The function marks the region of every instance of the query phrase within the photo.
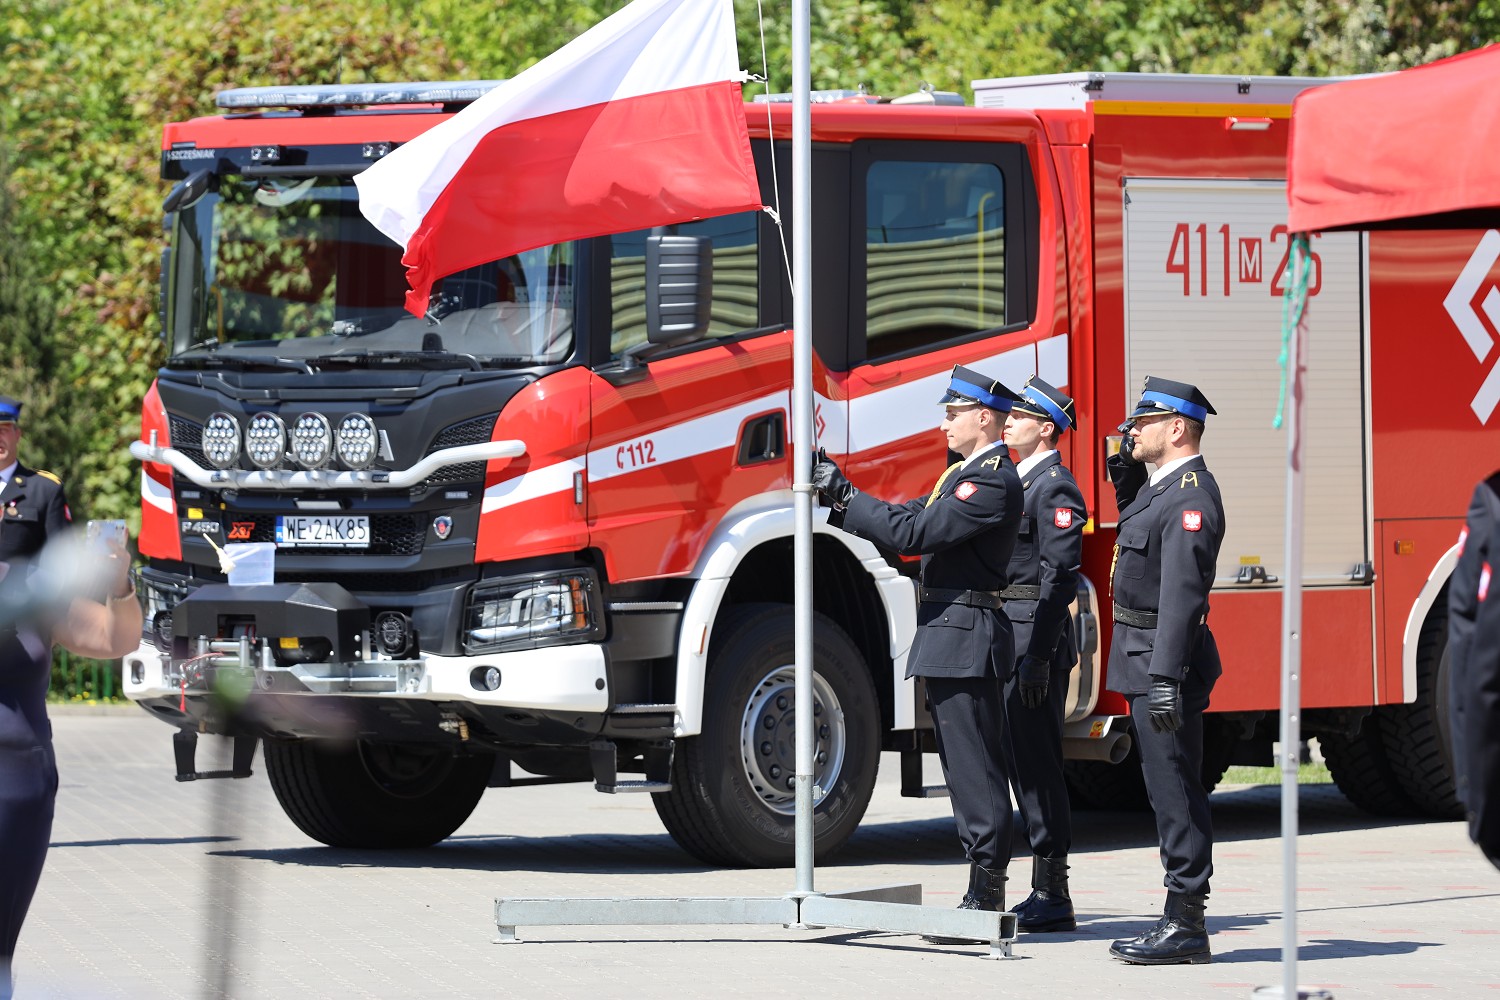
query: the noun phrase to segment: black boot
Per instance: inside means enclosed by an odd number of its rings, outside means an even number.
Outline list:
[[[1054,858],[1033,857],[1032,892],[1024,901],[1012,909],[1018,917],[1018,929],[1029,933],[1075,930],[1077,923],[1068,885],[1068,866],[1066,856]]]
[[[1155,927],[1135,939],[1115,941],[1110,948],[1111,956],[1133,964],[1209,964],[1212,958],[1205,924],[1206,894],[1181,894],[1169,892],[1162,917]]]
[[[969,884],[967,891],[957,908],[961,909],[997,912],[1005,910],[1004,887],[1007,877],[1005,868],[988,869],[971,862]],[[923,940],[928,943],[949,945],[958,944],[982,944],[987,942],[977,939],[959,938],[931,935],[924,935]]]

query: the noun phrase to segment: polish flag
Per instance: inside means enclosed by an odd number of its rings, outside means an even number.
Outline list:
[[[407,309],[420,316],[427,310],[430,288],[441,278],[472,266],[548,244],[756,209],[762,204],[749,145],[733,20],[732,0],[635,0],[562,48],[490,92],[443,123],[403,145],[356,177],[361,211],[376,228],[404,247],[408,281]]]

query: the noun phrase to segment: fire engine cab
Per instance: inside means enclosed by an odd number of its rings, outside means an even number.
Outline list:
[[[753,212],[533,249],[441,279],[422,318],[405,312],[401,252],[360,216],[353,176],[494,85],[441,83],[230,90],[217,95],[221,114],[166,126],[161,159],[170,247],[163,255],[161,305],[169,358],[145,396],[140,441],[145,635],[124,664],[127,694],[175,728],[179,778],[197,778],[197,733],[236,737],[235,775],[247,773],[257,740],[279,803],[308,836],[338,847],[423,846],[454,833],[489,786],[590,779],[601,792],[649,791],[668,830],[687,851],[711,863],[772,866],[790,861],[793,823],[792,514],[790,463],[791,300],[783,241],[771,214]],[[1102,465],[1146,373],[1196,383],[1219,409],[1202,444],[1224,494],[1228,526],[1210,617],[1225,664],[1207,723],[1204,782],[1211,787],[1231,761],[1268,762],[1278,700],[1286,437],[1274,429],[1282,303],[1289,283],[1284,172],[1291,98],[1321,80],[1121,74],[976,81],[974,106],[821,94],[813,110],[815,434],[859,488],[893,501],[925,495],[947,462],[935,404],[955,363],[1018,386],[1034,371],[1077,399],[1078,425],[1060,444],[1090,509],[1066,745],[1074,804],[1119,807],[1145,802],[1122,700],[1103,690],[1115,510]],[[1302,722],[1350,798],[1376,812],[1455,814],[1445,723],[1445,583],[1471,484],[1494,464],[1496,437],[1470,330],[1493,337],[1494,264],[1473,232],[1314,235],[1311,279]],[[915,564],[827,526],[819,515],[815,536],[816,849],[823,855],[845,843],[865,813],[882,751],[900,751],[903,792],[923,796],[923,753],[934,747],[920,685],[902,677],[915,626]],[[767,100],[746,106],[766,204],[790,186],[790,105]],[[239,560],[269,557],[260,579],[246,583]]]

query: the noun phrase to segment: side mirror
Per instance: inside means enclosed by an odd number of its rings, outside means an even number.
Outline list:
[[[713,279],[711,244],[706,238],[690,236],[658,235],[647,237],[645,266],[647,341],[652,346],[676,346],[702,339],[709,326]]]
[[[200,169],[193,172],[173,186],[163,204],[163,213],[170,213],[190,207],[212,188],[213,174],[210,169]]]

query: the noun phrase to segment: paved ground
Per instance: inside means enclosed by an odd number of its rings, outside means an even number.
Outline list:
[[[1248,997],[1255,986],[1281,983],[1279,792],[1273,787],[1228,787],[1212,796],[1220,846],[1209,920],[1216,960],[1206,967],[1124,967],[1105,955],[1110,939],[1135,933],[1159,913],[1162,891],[1152,826],[1146,816],[1082,813],[1073,862],[1079,931],[1019,940],[1012,961],[981,961],[982,948],[930,948],[914,937],[838,931],[792,931],[780,927],[522,928],[523,944],[494,945],[493,898],[506,895],[780,895],[795,884],[791,871],[724,871],[699,867],[666,837],[646,796],[600,796],[580,784],[492,790],[457,836],[435,849],[406,853],[358,853],[315,846],[283,817],[262,774],[246,781],[176,784],[170,772],[170,729],[142,715],[67,715],[54,720],[63,782],[51,855],[17,955],[18,998],[317,997],[489,998],[792,997]],[[1327,786],[1303,789],[1299,848],[1301,985],[1328,987],[1336,997],[1500,996],[1500,877],[1468,844],[1458,823],[1373,822]],[[899,882],[922,882],[930,904],[952,906],[965,879],[947,801],[900,799],[890,757],[866,820],[840,862],[817,870],[817,889],[828,891]]]

